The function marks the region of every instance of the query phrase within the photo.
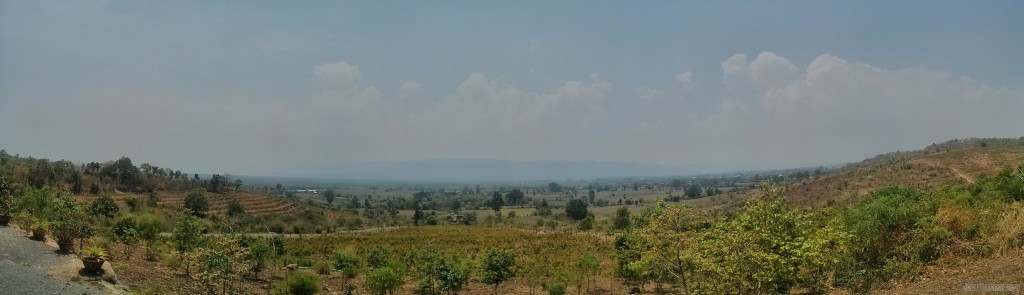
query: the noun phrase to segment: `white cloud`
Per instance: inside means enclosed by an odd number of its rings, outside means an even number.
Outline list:
[[[762,52],[749,64],[750,72],[756,85],[760,89],[766,89],[788,85],[796,78],[799,73],[799,69],[788,60],[771,52]]]
[[[675,75],[675,80],[684,88],[688,90],[692,90],[693,88],[692,72],[688,71]]]
[[[646,87],[638,87],[634,89],[634,96],[644,99],[655,99],[660,98],[664,96],[664,92],[660,90]]]
[[[357,81],[361,78],[361,73],[358,67],[351,65],[344,61],[340,61],[335,63],[325,64],[318,65],[314,67],[314,75],[335,85],[344,86],[349,86]]]
[[[603,118],[605,114],[600,104],[611,92],[611,83],[597,81],[590,82],[568,81],[552,92],[530,92],[509,84],[500,84],[480,73],[473,73],[457,86],[454,93],[421,111],[412,113],[404,125],[399,128],[411,142],[416,143],[419,151],[432,157],[472,157],[495,158],[532,159],[538,155],[569,154],[572,143],[565,135],[583,130]]]
[[[361,73],[357,66],[351,65],[344,61],[314,66],[313,74],[325,82],[325,87],[313,102],[313,108],[319,115],[329,115],[336,111],[341,111],[348,115],[354,115],[368,110],[376,105],[381,99],[381,95],[377,88],[360,85]]]
[[[990,86],[968,78],[958,78],[946,72],[920,68],[888,69],[824,54],[815,59],[803,70],[777,54],[765,52],[748,64],[745,55],[733,55],[722,64],[723,73],[722,82],[728,92],[713,111],[706,115],[698,115],[687,132],[692,136],[723,141],[715,146],[741,146],[749,142],[758,142],[760,153],[747,153],[753,161],[812,164],[834,162],[840,159],[851,160],[894,149],[918,147],[926,143],[959,137],[1000,135],[997,130],[1007,131],[1006,126],[1022,126],[1023,122],[1012,115],[1010,109],[1023,109],[1024,105],[1007,91],[994,91]],[[721,139],[720,134],[735,134],[734,138]],[[743,154],[739,149],[732,151],[725,148],[725,152]],[[723,152],[706,151],[710,154]]]
[[[728,91],[736,95],[745,96],[751,95],[755,92],[781,87],[793,82],[799,76],[799,68],[786,59],[771,52],[762,52],[752,61],[748,65],[746,55],[738,54],[731,57],[722,63],[723,75],[722,82]]]
[[[411,96],[415,96],[423,91],[423,87],[420,83],[410,82],[406,82],[399,87],[398,92],[398,96],[402,98],[406,98]]]
[[[752,86],[753,79],[751,71],[748,64],[746,55],[742,54],[737,54],[730,57],[722,64],[723,76],[722,83],[730,93],[749,93],[753,90],[748,88]]]

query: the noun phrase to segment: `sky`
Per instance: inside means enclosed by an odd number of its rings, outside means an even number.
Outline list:
[[[463,159],[604,161],[727,168],[740,170],[800,167],[851,162],[889,151],[913,149],[959,137],[1024,137],[1024,16],[1024,1],[460,1],[0,1],[0,147],[11,153],[80,162],[112,160],[122,156],[188,172],[258,175],[330,176],[333,169],[354,163],[438,159]]]

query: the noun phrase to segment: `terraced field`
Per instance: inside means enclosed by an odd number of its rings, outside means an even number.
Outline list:
[[[308,206],[283,199],[240,192],[221,194],[206,193],[210,207],[209,214],[216,215],[226,215],[228,204],[232,201],[239,201],[246,213],[259,216],[268,215],[284,215],[301,213],[308,209],[322,211],[329,217],[335,216],[338,212]],[[157,192],[160,199],[158,203],[161,207],[170,208],[179,208],[183,206],[185,193],[175,192]],[[149,195],[141,194],[123,193],[110,196],[116,201],[123,204],[127,198],[134,198],[144,201]],[[96,197],[91,195],[80,195],[75,198],[80,202],[90,202]]]

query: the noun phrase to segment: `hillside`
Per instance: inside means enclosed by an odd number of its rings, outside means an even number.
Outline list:
[[[785,186],[785,195],[796,204],[815,207],[827,206],[839,202],[848,201],[851,196],[864,195],[884,187],[896,186],[925,189],[952,184],[968,184],[986,175],[993,175],[1005,166],[1024,164],[1024,145],[1016,145],[1006,144],[973,147],[927,153],[915,156],[894,158],[890,160],[869,166],[855,164],[835,173],[820,178],[803,181]]]
[[[307,210],[317,210],[328,211],[279,198],[243,192],[220,194],[206,193],[209,201],[209,209],[208,214],[226,216],[228,204],[232,201],[238,201],[248,214],[259,216],[297,214]],[[167,191],[154,193],[160,198],[157,203],[160,207],[176,209],[183,207],[186,192],[179,192]],[[110,195],[117,203],[124,204],[126,199],[133,198],[143,200],[147,198],[149,194],[125,193]],[[75,198],[82,203],[90,202],[97,197],[92,195],[79,195]]]

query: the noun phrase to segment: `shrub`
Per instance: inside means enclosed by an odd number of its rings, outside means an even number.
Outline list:
[[[915,190],[896,188],[886,188],[870,195],[868,199],[843,213],[841,217],[846,227],[857,240],[851,244],[851,254],[842,264],[837,282],[858,291],[870,290],[875,282],[886,281],[895,277],[901,277],[919,265],[934,260],[938,255],[939,248],[948,236],[948,230],[933,227],[933,204],[923,201],[923,194]]]
[[[125,251],[126,259],[130,259],[130,251],[131,247],[139,242],[140,236],[137,223],[133,217],[129,216],[124,216],[116,223],[112,229],[116,240],[125,245]]]
[[[0,214],[5,215],[9,215],[12,213],[13,205],[13,190],[11,186],[6,177],[0,176]]]
[[[332,266],[342,273],[343,282],[342,286],[348,285],[348,279],[354,278],[358,275],[360,264],[360,262],[357,256],[347,251],[343,251],[339,250],[332,254]]]
[[[489,285],[493,285],[495,295],[496,294],[498,285],[515,277],[516,259],[516,254],[510,250],[506,250],[490,249],[481,256],[480,261],[480,268],[482,272],[481,278],[481,282]]]
[[[294,295],[307,295],[319,293],[319,287],[317,279],[315,276],[301,272],[295,272],[286,279],[286,293]]]
[[[549,295],[565,295],[566,293],[566,288],[565,284],[561,283],[555,283],[547,286],[546,289]]]
[[[451,294],[457,294],[469,283],[471,265],[458,256],[453,256],[448,259],[442,260],[437,267],[437,271],[436,278],[439,283],[439,290]]]
[[[206,212],[209,208],[208,200],[206,196],[201,192],[196,191],[188,194],[184,200],[184,207],[190,210],[195,216],[200,217],[204,217]]]
[[[113,218],[119,212],[119,208],[113,199],[108,195],[99,195],[91,204],[89,210],[93,215],[103,216],[107,218]]]
[[[247,271],[243,260],[247,253],[246,249],[242,248],[236,240],[226,237],[214,237],[203,247],[197,248],[195,251],[185,256],[191,265],[197,266],[197,276],[202,283],[208,288],[207,293],[214,293],[210,288],[216,285],[220,286],[223,294],[239,293],[237,287],[231,283],[238,280],[245,271]]]
[[[616,216],[614,220],[613,227],[616,230],[626,230],[630,228],[631,224],[630,217],[630,213],[627,206],[624,206],[619,208],[616,212]]]
[[[133,197],[129,197],[123,200],[125,201],[125,202],[128,207],[130,212],[138,212],[139,208],[139,200]]]
[[[379,267],[369,272],[366,277],[366,289],[373,294],[378,295],[394,294],[401,287],[404,282],[402,275],[399,271],[391,267]]]
[[[232,200],[228,205],[227,214],[229,216],[235,216],[242,215],[246,212],[245,211],[244,207],[236,200]]]
[[[198,246],[202,239],[202,232],[204,227],[198,218],[195,217],[191,210],[185,209],[179,212],[178,217],[172,236],[175,243],[176,249],[180,254],[191,250]]]
[[[319,260],[315,263],[315,267],[317,274],[324,275],[329,275],[332,270],[331,267],[331,263],[325,261],[321,260]]]
[[[53,235],[59,244],[73,244],[75,238],[85,237],[88,232],[84,227],[87,223],[83,223],[84,213],[78,203],[71,197],[63,193],[56,201],[50,209],[51,213],[50,220],[50,228]]]
[[[375,248],[371,248],[367,254],[367,265],[372,268],[378,268],[387,265],[390,260],[391,256],[391,252],[387,249],[378,247],[373,247]]]
[[[269,242],[261,238],[256,238],[246,235],[244,235],[238,239],[242,247],[248,249],[248,251],[243,259],[247,263],[249,272],[253,273],[255,278],[258,278],[258,274],[264,270],[268,259],[271,254],[271,246]]]
[[[147,197],[146,205],[154,208],[159,206],[160,198],[156,193],[150,193]]]
[[[580,221],[577,225],[577,230],[580,231],[589,231],[593,229],[594,219],[593,215],[588,215],[588,216]]]

